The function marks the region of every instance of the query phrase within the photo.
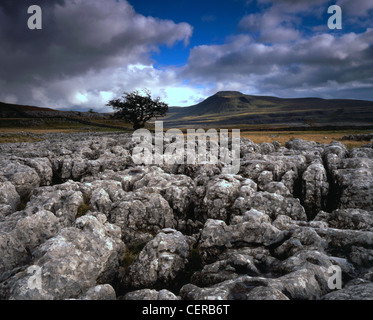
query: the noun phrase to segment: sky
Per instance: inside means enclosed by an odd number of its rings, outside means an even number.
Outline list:
[[[171,106],[191,106],[220,91],[238,91],[251,95],[268,95],[287,98],[312,97],[373,100],[373,0],[367,0],[186,0],[16,0],[0,0],[0,101],[66,110],[109,112],[111,108],[106,105],[108,101],[134,90],[149,89],[154,97],[158,96]],[[27,13],[29,5],[39,5],[42,10],[42,30],[29,30],[27,21],[32,15]],[[328,20],[332,15],[327,12],[330,5],[338,5],[342,10],[342,29],[328,29]]]

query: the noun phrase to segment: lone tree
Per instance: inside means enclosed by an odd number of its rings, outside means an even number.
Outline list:
[[[134,92],[128,93],[125,92],[121,98],[112,100],[108,102],[107,106],[113,107],[113,109],[118,110],[115,114],[115,117],[121,118],[133,124],[134,131],[144,127],[145,123],[153,118],[161,117],[166,115],[168,111],[168,105],[165,103],[160,101],[159,97],[152,99],[151,94],[149,90],[143,90],[144,95],[141,95],[139,91],[135,90]]]

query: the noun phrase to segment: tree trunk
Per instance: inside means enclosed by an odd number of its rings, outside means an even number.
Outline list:
[[[135,122],[137,123],[133,123],[133,129],[136,130],[140,129],[144,127],[144,123],[142,124],[139,122]]]

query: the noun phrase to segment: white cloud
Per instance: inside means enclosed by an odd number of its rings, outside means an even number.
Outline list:
[[[25,4],[8,0],[0,3],[0,29],[1,42],[0,51],[0,58],[2,65],[0,72],[1,89],[10,96],[18,95],[18,102],[62,109],[85,108],[107,109],[102,101],[126,90],[170,84],[170,79],[175,79],[174,71],[161,71],[153,68],[151,58],[152,52],[159,50],[160,45],[172,46],[178,42],[188,43],[193,31],[193,27],[186,23],[177,23],[152,17],[146,17],[135,12],[132,6],[125,0],[52,0],[43,6],[45,19],[42,33],[29,33],[17,19],[24,11]],[[2,11],[10,8],[11,12],[4,16]],[[37,5],[42,0],[34,0]]]
[[[290,15],[287,11],[280,10],[276,5],[261,13],[250,14],[246,15],[240,20],[239,25],[241,30],[259,34],[259,41],[267,43],[275,43],[292,41],[298,39],[300,36],[300,32],[296,28],[300,23],[300,19],[295,15]]]
[[[314,27],[315,32],[312,36],[303,34],[302,17],[325,13],[328,0],[303,1],[299,0],[256,0],[263,7],[260,12],[243,16],[239,25],[243,33],[229,37],[225,43],[218,45],[202,45],[192,48],[186,65],[180,68],[171,67],[155,68],[150,55],[159,49],[160,45],[172,46],[178,42],[188,43],[194,29],[189,24],[143,16],[135,12],[128,2],[123,0],[64,0],[50,0],[48,4],[44,31],[38,37],[21,29],[16,12],[24,12],[21,4],[12,0],[3,0],[14,11],[12,20],[0,10],[0,36],[2,40],[0,55],[2,66],[0,70],[0,100],[69,110],[74,109],[87,110],[91,108],[101,112],[112,110],[105,103],[125,92],[146,88],[171,106],[185,106],[197,103],[202,99],[221,90],[236,90],[253,94],[268,94],[282,96],[303,96],[322,95],[326,97],[349,95],[351,98],[370,97],[373,86],[372,72],[373,64],[372,46],[373,40],[373,28],[361,33],[333,33],[326,29]],[[366,16],[365,23],[369,20],[369,13],[373,6],[372,1],[358,0],[352,3],[361,4],[359,11],[346,0],[337,1],[349,15]]]
[[[342,95],[341,89],[336,91],[335,82],[342,88],[349,87],[351,97],[359,99],[362,92],[365,99],[368,95],[369,90],[373,90],[373,81],[371,72],[373,65],[373,58],[371,51],[373,29],[368,29],[362,33],[347,33],[340,36],[332,33],[318,34],[308,38],[300,38],[294,41],[286,43],[262,44],[245,35],[240,35],[221,45],[195,47],[192,51],[187,65],[184,70],[185,76],[191,79],[193,84],[212,84],[216,91],[223,90],[237,90],[253,94],[269,94],[283,96],[299,96],[300,94],[310,96],[317,94]]]

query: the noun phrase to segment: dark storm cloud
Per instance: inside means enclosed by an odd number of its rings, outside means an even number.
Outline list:
[[[330,0],[256,0],[260,10],[242,16],[238,26],[240,33],[229,37],[224,44],[212,45],[202,45],[191,48],[189,58],[183,68],[170,67],[154,68],[151,53],[160,49],[160,45],[172,46],[179,41],[188,44],[193,28],[189,24],[143,16],[135,12],[132,6],[125,0],[8,0],[0,0],[0,101],[60,108],[104,111],[107,101],[122,92],[140,88],[147,88],[159,95],[178,101],[190,100],[191,104],[219,90],[236,90],[251,94],[261,94],[291,97],[302,96],[321,96],[327,98],[348,98],[373,99],[373,39],[372,18],[373,2],[369,0],[338,0],[334,2],[342,7],[345,26],[350,27],[337,32],[327,29],[327,21],[320,20],[325,14]],[[43,11],[43,29],[31,31],[27,27],[27,9],[30,3],[40,5]],[[303,25],[305,19],[313,22],[307,30]]]
[[[27,22],[30,15],[26,13],[30,3],[26,1],[19,1],[5,0],[0,2],[0,36],[1,42],[0,53],[0,57],[2,64],[0,71],[0,78],[9,81],[19,77],[19,73],[15,69],[16,66],[21,72],[23,70],[28,71],[39,66],[40,58],[52,43],[56,30],[54,22],[54,7],[57,5],[63,5],[64,1],[59,0],[45,1],[33,1],[33,4],[42,5],[43,11],[43,22],[45,31],[41,32],[31,32],[27,26]],[[22,73],[24,77],[28,75]]]
[[[362,17],[368,16],[371,12],[372,14],[373,6],[373,2],[370,0],[356,0],[352,1],[348,0],[337,0],[336,4],[340,6],[344,11],[346,14],[354,16],[364,16]]]
[[[148,64],[151,51],[156,51],[161,44],[171,46],[178,41],[187,42],[192,33],[192,27],[185,23],[175,23],[169,20],[162,20],[137,14],[131,5],[125,1],[105,0],[57,0],[47,1],[37,0],[31,2],[42,7],[43,30],[28,30],[27,21],[30,16],[26,13],[30,2],[26,1],[2,0],[0,4],[0,60],[2,65],[0,69],[0,84],[3,89],[0,93],[0,100],[16,98],[24,103],[28,100],[37,102],[46,95],[44,90],[47,86],[57,82],[76,77],[81,81],[81,77],[89,72],[99,72],[117,67],[122,68],[132,64]],[[60,91],[56,88],[52,88],[57,96],[47,95],[49,101],[63,99],[62,95],[66,93],[68,85]]]
[[[244,33],[229,39],[224,45],[204,46],[195,47],[191,52],[187,65],[184,70],[185,76],[198,83],[204,82],[210,84],[211,91],[233,88],[254,94],[270,94],[282,96],[301,96],[346,97],[346,93],[350,93],[350,98],[363,99],[373,99],[373,28],[368,28],[363,32],[334,32],[328,29],[312,34],[304,34],[302,27],[302,14],[309,15],[318,14],[321,6],[325,14],[328,7],[328,1],[322,0],[305,1],[295,0],[281,0],[277,1],[263,0],[257,2],[268,5],[260,12],[244,16],[239,24]],[[373,4],[363,0],[358,0],[362,6],[360,10],[360,18],[372,8]],[[340,0],[342,6],[346,1]],[[346,14],[351,16],[353,12]]]
[[[189,36],[191,29],[186,23],[177,25],[170,21],[161,21],[136,15],[132,8],[126,2],[104,1],[38,1],[43,9],[43,30],[37,31],[27,30],[27,6],[18,4],[12,7],[6,3],[4,12],[7,19],[1,24],[2,38],[1,60],[5,63],[0,76],[10,81],[19,76],[14,67],[18,67],[23,75],[27,74],[31,77],[39,76],[45,79],[58,76],[67,76],[84,72],[92,68],[102,68],[111,64],[113,59],[119,56],[126,57],[128,63],[133,62],[139,55],[148,53],[150,48],[160,43],[172,44],[178,40],[183,40]]]

